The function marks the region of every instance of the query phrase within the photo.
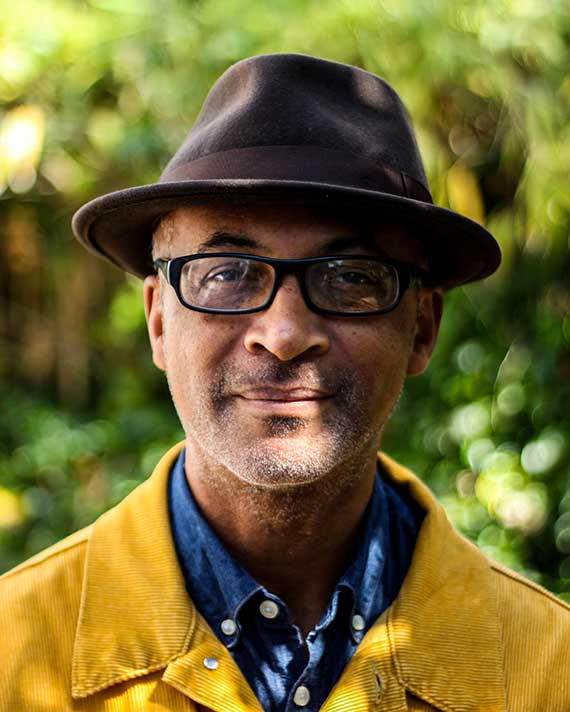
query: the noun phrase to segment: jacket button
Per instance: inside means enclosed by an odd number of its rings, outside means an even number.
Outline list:
[[[205,667],[209,670],[214,670],[218,668],[219,667],[219,663],[217,659],[212,657],[206,657],[203,661],[204,667]]]

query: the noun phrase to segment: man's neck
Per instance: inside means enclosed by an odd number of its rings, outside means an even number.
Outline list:
[[[297,625],[305,636],[317,624],[326,609],[337,582],[347,567],[358,536],[358,528],[372,492],[376,465],[374,453],[358,462],[344,463],[341,472],[332,472],[322,480],[284,489],[253,486],[237,478],[225,469],[208,466],[194,449],[187,446],[186,477],[201,511],[233,557],[260,583],[283,600],[292,611]]]

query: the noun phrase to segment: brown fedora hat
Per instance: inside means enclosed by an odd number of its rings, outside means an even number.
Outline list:
[[[243,204],[271,202],[317,205],[329,210],[347,210],[359,219],[405,223],[425,245],[434,282],[448,288],[480,279],[494,272],[500,264],[500,250],[493,236],[479,224],[454,212],[434,205],[409,117],[399,96],[384,80],[359,68],[305,55],[277,54],[251,57],[231,66],[214,84],[189,135],[164,170],[157,183],[117,191],[95,199],[81,207],[73,218],[73,232],[84,245],[126,271],[143,278],[154,271],[150,257],[152,230],[160,216],[182,205],[214,200]]]

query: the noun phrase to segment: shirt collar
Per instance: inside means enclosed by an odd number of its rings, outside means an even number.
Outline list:
[[[239,614],[246,602],[259,592],[266,592],[236,560],[232,557],[200,511],[186,479],[184,467],[186,450],[182,450],[172,470],[169,487],[169,507],[175,545],[189,594],[201,612],[212,623],[219,637],[222,623],[226,618],[234,621],[238,627],[233,635],[223,637],[224,643],[231,647],[235,644],[239,635]]]
[[[240,612],[244,605],[258,593],[277,602],[281,610],[286,609],[285,604],[254,580],[251,576],[230,554],[201,513],[189,486],[185,474],[185,450],[183,449],[176,461],[171,476],[169,490],[169,504],[173,534],[178,556],[190,596],[204,616],[212,623],[222,641],[231,648],[236,644],[240,631]],[[384,481],[378,474],[375,479],[371,497],[362,520],[353,559],[338,582],[328,607],[314,631],[319,631],[327,627],[339,612],[341,595],[349,595],[351,604],[347,607],[351,612],[346,624],[354,643],[358,644],[377,616],[377,611],[383,611],[391,600],[385,603],[382,578],[386,562],[386,552],[389,545],[389,510]],[[220,635],[222,622],[229,618],[236,623],[237,629],[232,636]],[[363,630],[356,630],[351,623],[354,613],[362,617],[365,624]]]
[[[382,577],[386,562],[386,552],[388,541],[388,516],[387,499],[382,479],[377,475],[375,479],[372,494],[361,523],[358,541],[353,559],[337,584],[335,594],[344,588],[351,592],[353,601],[352,614],[348,622],[354,642],[359,643],[365,632],[372,624],[373,610],[379,608],[384,611],[384,593],[382,583]],[[355,630],[351,624],[354,613],[362,616],[365,625],[362,631]]]

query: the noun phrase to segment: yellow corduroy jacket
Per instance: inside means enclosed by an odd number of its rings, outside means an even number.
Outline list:
[[[167,476],[179,451],[179,445],[162,458],[151,478],[89,527],[74,534],[0,578],[0,712],[118,712],[214,709],[219,712],[261,711],[260,705],[227,649],[218,640],[188,597],[173,545],[167,505]],[[391,478],[408,486],[411,495],[427,512],[418,537],[411,567],[397,599],[368,632],[321,709],[325,711],[374,710],[393,712],[439,710],[449,712],[570,712],[570,608],[539,587],[491,561],[455,531],[428,489],[411,473],[382,454],[382,463]]]

